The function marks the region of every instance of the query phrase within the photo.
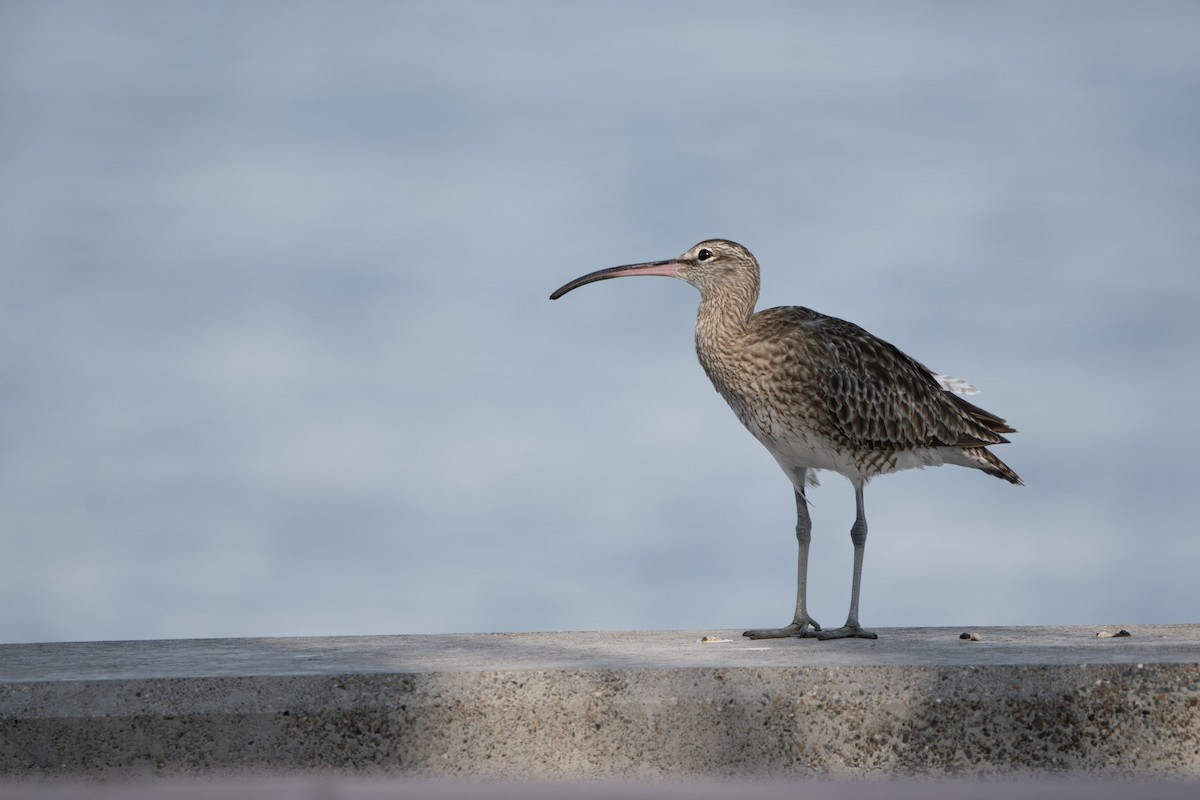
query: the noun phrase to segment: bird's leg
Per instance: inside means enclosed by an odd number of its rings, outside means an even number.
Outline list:
[[[798,482],[800,487],[795,490],[797,513],[796,535],[798,544],[797,581],[797,596],[795,614],[792,623],[780,629],[759,629],[746,631],[743,635],[753,639],[796,637],[803,637],[821,629],[820,625],[808,615],[806,604],[806,589],[809,549],[811,538],[811,521],[803,488],[805,478],[804,471],[801,471]]]
[[[846,624],[838,629],[819,632],[818,638],[822,640],[855,637],[859,638],[876,639],[878,634],[863,629],[858,622],[858,610],[862,568],[867,532],[863,498],[863,482],[855,482],[855,491],[857,515],[851,530],[851,537],[854,548],[854,557],[851,604]]]

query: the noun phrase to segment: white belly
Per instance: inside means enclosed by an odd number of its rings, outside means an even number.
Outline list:
[[[747,428],[769,451],[795,485],[799,479],[796,470],[828,470],[841,474],[855,484],[864,483],[875,476],[907,469],[939,466],[946,462],[946,453],[943,448],[925,448],[903,451],[860,451],[838,446],[826,438],[811,432],[786,429],[776,423],[769,422],[769,429],[757,420],[751,418],[742,420]]]

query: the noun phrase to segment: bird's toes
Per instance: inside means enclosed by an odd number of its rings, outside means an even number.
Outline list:
[[[877,633],[862,628],[862,627],[856,624],[853,625],[847,625],[837,629],[822,631],[816,634],[817,638],[822,641],[826,640],[848,638],[878,639]]]
[[[821,631],[820,627],[815,623],[806,622],[802,623],[794,622],[782,628],[768,629],[754,629],[745,631],[742,636],[753,639],[788,638],[792,637],[801,638],[814,635],[814,631]],[[811,624],[814,630],[808,630]]]

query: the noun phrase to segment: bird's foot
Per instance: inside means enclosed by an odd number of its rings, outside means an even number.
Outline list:
[[[810,637],[815,635],[822,630],[819,624],[815,620],[807,619],[794,621],[786,627],[775,629],[756,629],[744,631],[743,636],[753,639],[784,638],[794,637],[799,638]]]
[[[817,634],[817,638],[821,640],[827,640],[845,638],[854,638],[877,639],[878,637],[876,633],[864,629],[857,623],[849,624],[837,629],[824,631]]]

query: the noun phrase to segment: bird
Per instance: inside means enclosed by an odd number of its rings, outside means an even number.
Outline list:
[[[664,276],[682,280],[700,291],[694,345],[702,368],[744,426],[770,452],[791,482],[796,506],[797,596],[792,622],[782,627],[746,630],[743,635],[752,639],[815,637],[822,640],[852,638],[876,639],[878,635],[859,624],[859,601],[867,530],[863,488],[874,477],[902,470],[947,464],[971,468],[1020,486],[1021,477],[987,448],[1010,441],[1002,434],[1017,432],[1004,420],[959,396],[979,393],[970,383],[936,373],[895,347],[853,323],[796,305],[755,311],[760,288],[760,266],[748,248],[727,239],[707,239],[673,259],[624,265],[597,270],[570,281],[550,294],[551,301],[593,282],[629,276]],[[806,493],[823,469],[846,477],[855,489],[856,517],[850,531],[853,553],[850,607],[844,626],[824,630],[807,611],[807,575],[812,526]]]

